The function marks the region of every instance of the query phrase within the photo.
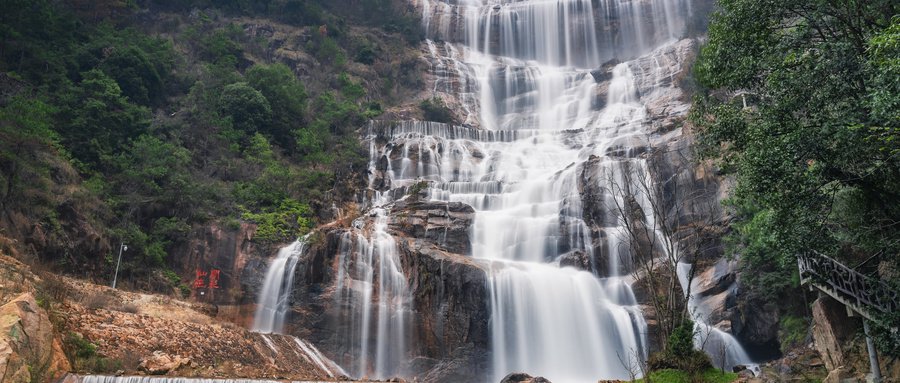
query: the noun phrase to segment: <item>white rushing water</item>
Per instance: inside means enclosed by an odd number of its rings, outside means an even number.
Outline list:
[[[338,271],[335,297],[340,311],[338,322],[342,324],[339,343],[343,345],[346,358],[339,361],[352,376],[380,379],[396,376],[405,376],[409,338],[408,330],[412,299],[401,265],[400,257],[395,239],[387,232],[388,217],[385,209],[379,205],[386,200],[380,199],[370,213],[376,218],[369,238],[356,232],[345,232],[341,239],[338,260]],[[354,224],[361,229],[362,220]]]
[[[305,239],[301,239],[279,250],[278,254],[269,266],[257,303],[257,308],[254,319],[252,330],[263,333],[283,333],[287,312],[290,307],[289,302],[293,284],[294,270],[300,257],[305,249],[306,245]]]
[[[493,1],[464,0],[452,2],[421,0],[425,26],[429,34],[428,47],[436,94],[444,93],[459,101],[468,128],[413,122],[400,123],[393,128],[391,144],[377,151],[373,143],[373,163],[382,157],[389,158],[386,175],[393,188],[428,179],[432,199],[463,202],[477,209],[472,234],[473,257],[490,261],[491,324],[494,382],[511,372],[526,372],[563,383],[630,378],[637,360],[646,358],[646,325],[628,284],[619,276],[623,229],[616,218],[606,220],[603,254],[595,254],[591,236],[584,220],[578,182],[586,162],[593,156],[599,156],[603,183],[616,183],[617,190],[631,190],[630,184],[649,177],[644,159],[614,157],[607,154],[625,142],[646,142],[649,131],[645,109],[640,103],[631,66],[627,63],[614,65],[602,108],[596,100],[598,89],[590,70],[613,58],[634,58],[678,37],[688,10],[686,1],[673,0],[627,1],[555,0]],[[576,250],[587,254],[593,272],[558,267],[559,255]],[[610,216],[623,197],[610,191],[604,201]],[[649,222],[653,219],[646,196],[636,196]],[[608,263],[598,268],[598,258]],[[667,75],[664,71],[643,76]]]
[[[334,296],[337,311],[337,361],[354,377],[383,378],[408,375],[412,298],[395,240],[387,231],[391,190],[427,180],[430,199],[463,202],[476,209],[471,234],[472,255],[489,269],[492,372],[487,381],[497,381],[512,371],[544,376],[554,382],[589,382],[601,379],[628,379],[639,372],[636,361],[647,358],[646,324],[625,276],[631,267],[621,219],[616,217],[617,208],[632,203],[641,208],[646,227],[656,228],[648,196],[640,194],[640,183],[652,182],[645,158],[638,155],[648,145],[653,128],[641,95],[675,85],[661,49],[679,37],[690,9],[688,0],[410,0],[423,10],[423,21],[429,36],[423,51],[432,65],[433,95],[451,100],[463,121],[455,126],[431,122],[403,121],[386,126],[373,123],[370,132],[370,186],[378,191],[367,214],[372,220],[360,219],[340,240]],[[592,233],[583,216],[586,205],[580,198],[586,182],[595,182],[602,193],[603,217],[592,217],[601,233]],[[283,327],[282,305],[267,305],[275,314],[259,330],[278,331]],[[560,266],[561,257],[581,253],[591,264],[583,270]],[[297,259],[279,254],[269,274],[285,275],[284,269],[293,269]],[[625,62],[608,62],[609,75],[599,85],[591,73],[612,58]],[[262,298],[286,303],[280,292],[285,282],[275,283]],[[628,61],[642,55],[656,66],[639,65]]]
[[[696,348],[704,350],[710,357],[714,366],[730,371],[736,366],[741,365],[745,366],[755,374],[759,374],[759,367],[751,358],[737,339],[731,334],[723,331],[709,324],[710,309],[702,305],[696,297],[696,292],[700,281],[697,279],[689,280],[692,268],[691,264],[680,262],[677,266],[677,274],[683,291],[690,292],[688,296],[688,310],[694,322],[694,343]]]
[[[269,334],[283,334],[285,323],[290,306],[290,299],[293,287],[294,274],[297,264],[307,247],[307,237],[302,238],[287,246],[280,249],[277,255],[269,265],[262,289],[258,298],[258,305],[255,313],[252,331],[259,332],[264,342],[273,353],[279,354],[285,351],[278,347]],[[333,378],[337,375],[346,376],[347,374],[339,365],[326,357],[312,344],[300,338],[289,336],[293,340],[295,347],[288,348],[297,356],[314,365]]]

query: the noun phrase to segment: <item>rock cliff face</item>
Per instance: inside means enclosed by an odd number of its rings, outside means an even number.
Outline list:
[[[479,166],[490,159],[480,143],[518,140],[526,131],[480,129],[466,92],[459,89],[474,91],[464,68],[441,58],[452,57],[451,45],[428,45],[432,68],[429,78],[442,93],[451,105],[460,105],[458,119],[469,125],[453,125],[420,121],[373,122],[367,130],[371,153],[369,200],[384,192],[394,202],[371,210],[352,224],[321,227],[296,268],[288,332],[310,339],[343,366],[354,365],[356,376],[377,376],[386,373],[374,355],[407,355],[406,362],[389,373],[432,381],[469,380],[483,377],[488,368],[490,297],[486,262],[470,258],[475,206],[487,206],[503,186],[486,182],[465,185],[484,195],[483,199],[461,202],[440,202],[444,193],[464,193],[459,183],[438,181],[457,178],[471,166]],[[718,205],[725,191],[711,167],[696,163],[691,146],[691,131],[684,121],[690,104],[678,81],[686,76],[698,43],[689,39],[664,46],[644,58],[627,63],[634,76],[635,92],[644,106],[642,125],[649,127],[649,135],[629,135],[620,142],[605,143],[604,154],[617,159],[646,159],[647,169],[635,169],[628,174],[649,174],[659,189],[656,204],[663,222],[681,243],[688,261],[696,265],[700,289],[695,292],[709,310],[709,322],[722,330],[747,334],[765,344],[775,337],[770,319],[742,315],[738,305],[739,283],[733,262],[723,261],[720,239],[726,218]],[[574,250],[571,233],[581,229],[569,221],[560,220],[559,263],[603,276],[634,271],[629,255],[612,239],[621,219],[610,201],[623,191],[608,188],[609,162],[596,155],[577,167],[576,183],[591,251]],[[604,75],[614,63],[597,70],[593,107],[602,109],[612,78]],[[642,202],[626,199],[622,208],[632,216],[631,225],[648,225]],[[633,251],[661,254],[659,243],[639,244]],[[404,346],[396,350],[379,342],[379,333]],[[653,331],[654,312],[645,310],[648,327]],[[406,328],[406,333],[393,331],[394,326]]]
[[[0,382],[5,383],[34,382],[49,382],[59,378],[71,369],[46,311],[38,305],[33,295],[25,293],[0,306]]]
[[[812,324],[811,333],[814,346],[828,372],[828,376],[823,380],[827,382],[864,381],[870,371],[870,367],[860,318],[848,316],[847,308],[842,304],[821,293],[819,298],[812,303]],[[900,360],[879,354],[879,362],[882,374],[889,381],[895,381],[900,375]]]
[[[398,201],[390,207],[388,232],[395,240],[396,252],[411,302],[409,310],[403,313],[410,319],[404,339],[410,347],[400,369],[407,376],[416,376],[423,381],[467,381],[483,375],[489,338],[488,329],[487,285],[485,267],[466,255],[469,245],[468,230],[473,214],[471,207],[457,203],[416,201],[411,199]],[[339,286],[349,283],[356,289],[363,288],[359,275],[346,275],[345,261],[367,251],[352,243],[357,236],[371,237],[374,217],[368,216],[356,221],[353,227],[323,227],[317,234],[319,239],[313,243],[297,265],[291,305],[292,315],[286,331],[307,337],[333,359],[347,366],[358,362],[360,355],[373,351],[374,338],[356,339],[364,329],[359,321],[346,320],[347,313],[366,313],[366,301],[355,299]],[[373,374],[376,367],[372,365],[362,367],[362,376]],[[372,312],[371,336],[375,336],[377,312]],[[372,292],[376,296],[384,292],[377,288]],[[379,283],[377,274],[373,283]],[[388,257],[384,252],[378,257]]]
[[[35,296],[38,292],[36,286],[41,283],[41,279],[29,270],[28,266],[10,257],[0,254],[0,383],[34,382],[38,383],[54,381],[70,370],[71,366],[62,350],[61,345],[47,311],[39,304]]]
[[[183,282],[189,287],[192,299],[215,306],[219,318],[247,327],[252,324],[256,300],[266,272],[268,255],[274,252],[272,248],[259,245],[252,240],[257,227],[253,224],[243,223],[235,228],[227,228],[217,225],[212,225],[195,231],[187,242],[174,251],[178,256],[173,258],[176,263],[173,269],[178,270]],[[204,287],[197,288],[192,284],[197,278],[196,272],[209,273],[214,270],[218,271],[217,288],[209,288],[209,274],[204,275],[201,280]]]

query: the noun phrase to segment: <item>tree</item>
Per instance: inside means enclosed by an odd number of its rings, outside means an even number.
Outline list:
[[[711,191],[680,182],[681,174],[689,171],[686,166],[694,163],[685,157],[674,162],[658,149],[649,160],[625,162],[621,168],[609,168],[603,178],[612,204],[605,209],[613,212],[624,232],[616,252],[620,258],[618,263],[633,274],[636,287],[644,291],[658,323],[657,342],[668,352],[668,341],[674,332],[689,320],[687,302],[694,270],[683,276],[687,280],[684,289],[679,278],[679,264],[695,261],[711,251],[714,241],[708,230],[720,224],[721,212],[715,205],[715,196]],[[663,170],[662,160],[674,167]]]
[[[271,120],[272,114],[272,109],[267,99],[258,91],[245,82],[239,82],[232,84],[226,85],[222,91],[219,100],[219,110],[222,115],[231,117],[234,127],[247,133],[253,134],[258,131],[263,130],[267,127]]]
[[[101,156],[114,154],[120,148],[127,144],[130,138],[136,137],[146,130],[149,123],[150,114],[148,109],[130,103],[114,80],[98,69],[82,73],[82,80],[66,101],[67,106],[58,118],[63,124],[60,129],[64,144],[70,149],[74,157],[82,162],[91,166],[99,165]]]
[[[761,301],[796,287],[796,253],[813,249],[853,265],[872,257],[896,261],[900,246],[900,153],[898,106],[900,106],[898,22],[899,4],[893,0],[855,1],[795,0],[786,1],[721,0],[711,20],[708,44],[702,48],[696,67],[696,78],[709,89],[697,98],[690,118],[700,129],[700,142],[705,156],[718,159],[726,172],[733,174],[737,182],[732,197],[736,215],[730,240],[732,254],[740,254],[745,273],[743,281],[751,298]]]
[[[272,123],[266,133],[270,134],[282,147],[293,147],[292,130],[304,122],[306,106],[306,93],[303,86],[288,66],[279,63],[270,65],[255,65],[248,70],[245,77],[249,85],[261,92],[271,106],[272,114]]]
[[[58,150],[57,135],[51,128],[53,108],[40,100],[15,97],[0,109],[0,210],[5,211],[9,201],[19,201],[34,205],[43,201],[35,201],[35,197],[40,197],[48,192],[50,182],[47,165],[43,161],[41,153],[49,151],[54,152]]]

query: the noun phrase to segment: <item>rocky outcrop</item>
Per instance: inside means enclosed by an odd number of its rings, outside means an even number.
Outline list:
[[[858,319],[848,317],[846,308],[840,303],[831,298],[821,297],[812,304],[813,322],[812,332],[814,343],[829,371],[835,370],[845,365],[845,346],[855,333],[859,324]]]
[[[436,382],[476,380],[488,372],[489,318],[487,274],[483,265],[468,255],[470,243],[468,230],[475,211],[466,204],[431,201],[427,202],[408,197],[387,207],[388,214],[387,231],[394,239],[411,303],[411,312],[404,315],[410,319],[406,332],[410,339],[403,368],[408,378],[416,377],[420,381]],[[358,248],[357,236],[370,237],[373,223],[379,217],[367,215],[355,221],[353,227],[333,226],[319,228],[315,240],[296,266],[291,308],[287,331],[309,339],[331,358],[348,364],[359,360],[360,346],[357,341],[347,342],[348,334],[358,334],[358,323],[345,318],[346,314],[362,312],[361,301],[342,296],[350,292],[336,288],[341,280],[353,290],[362,281],[347,282],[345,265],[356,265],[355,254],[369,250]]]
[[[158,350],[153,352],[150,356],[142,359],[139,366],[139,370],[151,375],[161,375],[177,370],[183,366],[190,366],[190,358],[182,357],[178,355],[173,356]]]
[[[268,262],[267,256],[274,253],[274,249],[258,245],[253,240],[256,230],[256,224],[242,223],[235,227],[227,227],[215,224],[195,230],[186,242],[172,251],[178,256],[171,257],[175,263],[172,268],[177,271],[186,287],[190,288],[191,298],[199,302],[210,305],[215,309],[212,313],[222,319],[247,327],[252,324],[255,302],[264,279]],[[193,285],[197,278],[197,272],[207,273],[200,278],[203,287],[197,287]],[[210,287],[211,275],[214,270],[218,272],[215,287]]]
[[[703,308],[704,321],[724,331],[733,332],[733,323],[737,320],[736,300],[736,280],[735,263],[725,259],[721,259],[705,270],[694,274],[694,284],[691,293],[699,307]]]
[[[445,252],[413,239],[406,239],[400,242],[411,265],[411,279],[417,323],[414,332],[416,336],[416,354],[421,356],[423,369],[419,374],[427,381],[439,382],[448,381],[472,381],[488,370],[489,330],[490,313],[487,274],[480,264],[467,257]]]
[[[591,265],[592,261],[586,253],[580,250],[574,250],[561,255],[560,255],[559,259],[559,263],[561,267],[572,267],[581,270],[588,271],[592,271]]]
[[[0,382],[5,383],[34,382],[48,382],[56,380],[71,369],[60,344],[55,335],[54,328],[45,310],[38,305],[33,295],[29,293],[25,293],[0,307]]]
[[[675,43],[662,46],[650,54],[629,63],[631,71],[635,73],[636,89],[642,103],[646,109],[653,132],[662,134],[681,127],[685,117],[690,108],[690,100],[680,82],[689,75],[690,65],[694,60],[698,50],[698,42],[693,39],[683,39]]]
[[[502,379],[500,383],[550,383],[550,381],[545,378],[541,377],[534,377],[528,374],[524,373],[512,373],[507,375]]]
[[[416,201],[408,202],[404,200],[397,203],[391,208],[391,216],[390,229],[406,237],[415,238],[429,242],[443,250],[452,253],[466,255],[471,254],[471,242],[469,236],[469,230],[474,218],[474,209],[470,206],[458,202]]]

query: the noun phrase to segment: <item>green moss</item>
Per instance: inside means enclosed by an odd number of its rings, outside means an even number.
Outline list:
[[[737,380],[739,374],[733,373],[725,373],[716,369],[709,369],[693,379],[687,372],[679,370],[669,369],[655,371],[650,373],[649,379],[639,379],[634,382],[672,383],[690,383],[694,382],[715,383],[730,383]]]
[[[779,339],[782,352],[802,343],[806,338],[808,327],[809,327],[806,319],[794,316],[788,315],[782,318],[779,325]]]
[[[452,112],[441,99],[435,97],[435,98],[423,100],[420,104],[420,107],[424,114],[425,120],[451,124],[456,123]]]

